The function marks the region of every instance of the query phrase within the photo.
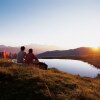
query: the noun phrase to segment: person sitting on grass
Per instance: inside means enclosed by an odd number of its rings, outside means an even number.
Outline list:
[[[24,63],[24,59],[26,55],[26,52],[24,52],[25,48],[26,47],[22,46],[21,45],[20,52],[18,52],[17,57],[17,63]]]
[[[29,49],[28,54],[26,54],[25,61],[25,63],[30,64],[35,63],[39,63],[39,61],[37,57],[33,54],[33,49]]]

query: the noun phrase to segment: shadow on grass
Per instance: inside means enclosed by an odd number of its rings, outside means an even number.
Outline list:
[[[0,100],[50,100],[50,97],[47,91],[46,92],[46,88],[41,79],[38,77],[31,79],[26,80],[16,79],[10,75],[5,75],[2,73],[0,73]]]
[[[1,62],[0,60],[0,67],[10,67],[14,64],[11,62]]]

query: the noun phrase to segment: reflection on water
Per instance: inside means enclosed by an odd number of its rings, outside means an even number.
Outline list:
[[[82,76],[95,77],[98,75],[96,74],[100,74],[100,69],[98,69],[92,65],[89,64],[82,61],[76,60],[61,59],[40,59],[41,62],[44,62],[49,65],[47,66],[50,68],[56,68],[62,71],[67,72],[74,74],[78,74]]]

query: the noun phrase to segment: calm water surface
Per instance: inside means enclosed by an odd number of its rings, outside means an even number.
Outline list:
[[[95,77],[98,75],[96,74],[100,74],[100,69],[98,69],[95,67],[94,66],[82,61],[76,60],[61,59],[41,59],[38,61],[45,62],[48,66],[50,68],[56,68],[62,71],[74,74],[78,74],[82,76]]]

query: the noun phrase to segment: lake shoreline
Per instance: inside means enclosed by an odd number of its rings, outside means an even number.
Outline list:
[[[36,66],[32,66],[26,65],[28,66],[22,65],[20,65],[12,63],[12,64],[8,66],[8,63],[6,67],[1,67],[0,65],[0,99],[5,100],[14,100],[16,97],[16,100],[41,100],[41,98],[44,100],[66,100],[66,99],[70,100],[74,99],[75,100],[99,100],[100,96],[100,91],[99,93],[100,88],[99,83],[100,85],[99,77],[95,78],[82,77],[78,75],[74,75],[67,73],[65,73],[56,69],[52,68],[48,69],[49,70],[44,70],[36,68]]]
[[[72,56],[58,57],[41,57],[41,59],[67,59],[78,60],[86,62],[94,66],[99,69],[100,69],[100,55],[98,56],[92,56],[88,55],[90,56],[87,55],[85,56]]]
[[[94,77],[98,76],[99,73],[100,75],[100,70],[94,66],[86,62],[80,60],[66,59],[40,59],[40,61],[46,63],[48,66],[48,68],[56,68],[61,71],[73,74],[73,75],[77,75],[89,77],[95,78]]]

